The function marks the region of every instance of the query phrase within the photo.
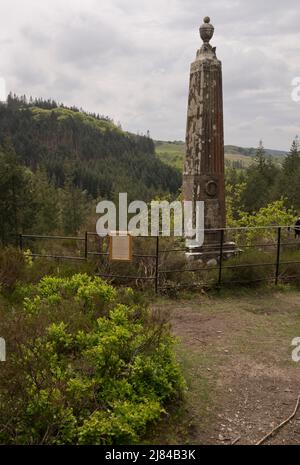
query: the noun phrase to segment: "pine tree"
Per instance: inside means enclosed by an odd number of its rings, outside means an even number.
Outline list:
[[[34,229],[38,234],[49,234],[58,229],[59,227],[59,220],[60,212],[58,191],[55,188],[53,184],[48,181],[46,169],[38,168],[34,177],[33,183],[35,202],[37,206]]]
[[[294,173],[299,169],[300,165],[300,145],[299,141],[298,136],[296,136],[292,143],[292,145],[290,151],[285,159],[283,163],[283,171],[286,176],[293,176]]]
[[[248,167],[246,173],[246,186],[241,196],[242,203],[246,212],[254,212],[265,206],[270,202],[276,199],[275,185],[279,172],[279,168],[275,165],[270,156],[267,156],[261,140],[257,149],[253,164]]]
[[[262,140],[260,140],[259,143],[254,160],[254,162],[261,173],[263,173],[267,165],[267,160],[265,151]]]
[[[2,243],[15,243],[17,234],[26,232],[31,228],[34,223],[36,211],[36,205],[34,197],[33,186],[32,180],[33,176],[32,172],[20,164],[11,142],[7,139],[0,149],[0,239]]]
[[[282,194],[287,200],[288,205],[296,208],[300,208],[299,175],[300,177],[300,144],[297,135],[292,143],[290,151],[287,155],[283,163],[283,167],[282,174],[280,182],[280,189]]]
[[[83,191],[74,185],[74,173],[68,172],[66,176],[64,187],[61,191],[61,210],[62,226],[65,234],[77,234],[77,233],[82,225],[86,220],[87,217],[90,212],[89,203],[89,199],[86,191]]]

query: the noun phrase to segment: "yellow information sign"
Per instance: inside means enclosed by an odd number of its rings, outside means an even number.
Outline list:
[[[112,232],[110,236],[109,251],[109,256],[110,260],[115,261],[132,261],[133,256],[132,255],[132,237],[126,232],[120,231]]]

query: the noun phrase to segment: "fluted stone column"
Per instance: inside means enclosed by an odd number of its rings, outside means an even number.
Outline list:
[[[183,199],[189,201],[204,201],[205,211],[205,222],[204,227],[208,229],[219,228],[225,228],[224,154],[223,108],[222,85],[222,65],[216,56],[216,49],[211,46],[209,42],[213,36],[214,28],[210,23],[210,18],[206,17],[203,24],[200,28],[200,35],[203,41],[203,45],[197,52],[196,60],[191,64],[186,137],[186,152],[183,176]],[[219,244],[220,232],[205,232],[204,246]]]

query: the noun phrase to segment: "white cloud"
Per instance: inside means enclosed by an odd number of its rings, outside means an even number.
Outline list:
[[[261,137],[267,147],[288,149],[299,123],[300,104],[291,100],[291,80],[300,74],[298,61],[300,45],[298,0],[267,0],[263,2],[256,0],[166,0],[80,0],[1,0],[0,57],[0,75],[5,78],[7,89],[20,94],[55,98],[59,101],[111,116],[128,130],[145,132],[148,128],[155,139],[184,139],[190,63],[200,45],[198,29],[203,17],[209,14],[215,27],[214,45],[223,64],[224,80],[225,142],[233,144],[256,145]]]

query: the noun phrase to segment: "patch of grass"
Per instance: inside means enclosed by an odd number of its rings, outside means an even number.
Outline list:
[[[159,300],[156,305],[169,309],[172,321],[172,309],[174,309],[173,320],[176,333],[181,339],[177,349],[177,353],[188,387],[184,401],[166,418],[156,427],[154,436],[157,445],[162,441],[168,444],[198,444],[208,443],[218,436],[216,432],[220,427],[221,418],[230,416],[240,404],[244,405],[244,390],[245,386],[259,400],[260,391],[268,390],[272,384],[281,390],[281,400],[285,401],[285,395],[282,391],[285,381],[292,383],[298,379],[299,365],[292,361],[292,339],[300,335],[300,293],[290,286],[281,285],[276,287],[222,289],[218,292],[214,291],[205,296],[194,296],[193,300],[187,299],[174,301],[166,298]],[[238,412],[240,418],[249,419],[247,410]],[[199,344],[190,344],[192,336],[199,337]],[[274,395],[274,408],[278,397]]]
[[[156,142],[156,153],[161,160],[162,161],[167,164],[178,169],[178,170],[182,171],[183,167],[183,163],[185,152],[185,144],[182,142]]]
[[[185,153],[185,143],[182,141],[156,141],[156,152],[159,158],[165,163],[182,171]],[[225,160],[228,160],[230,162],[240,162],[244,168],[248,167],[253,161],[256,149],[250,149],[233,146],[225,146]],[[275,157],[275,161],[282,161],[282,156],[281,158]],[[269,152],[267,148],[267,152]]]
[[[253,292],[250,289],[244,290],[236,295],[230,294],[229,290],[223,293],[215,300],[216,304],[216,310],[223,313],[227,317],[235,318],[238,323],[239,329],[234,331],[234,337],[231,333],[226,340],[230,354],[250,356],[269,365],[278,366],[286,366],[293,365],[291,358],[291,342],[294,337],[300,336],[300,296],[298,292],[286,286],[281,286],[281,292],[276,288],[263,289]]]
[[[159,444],[197,444],[199,434],[203,433],[208,427],[213,416],[217,403],[217,391],[216,386],[218,361],[215,356],[205,350],[200,353],[186,348],[183,343],[179,343],[176,348],[177,358],[187,385],[187,389],[182,400],[171,408],[168,409],[169,415],[150,429],[147,434],[147,441],[144,443]]]

